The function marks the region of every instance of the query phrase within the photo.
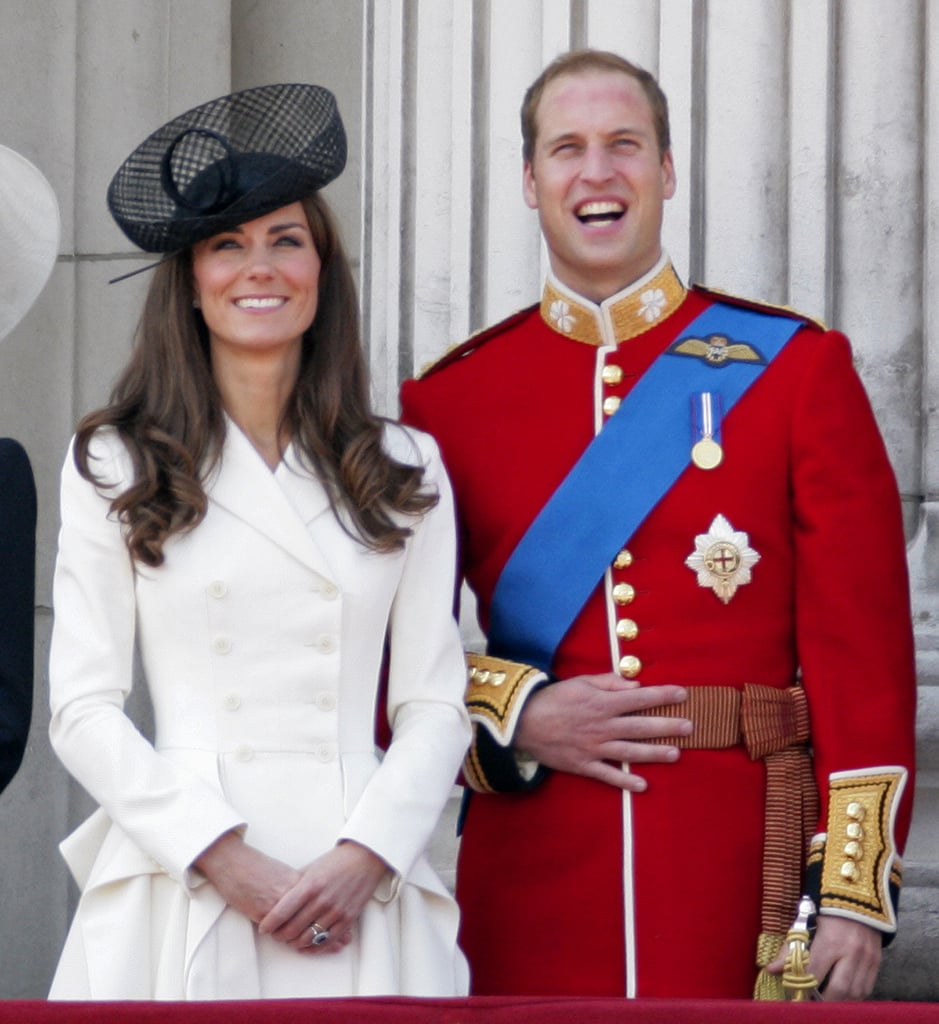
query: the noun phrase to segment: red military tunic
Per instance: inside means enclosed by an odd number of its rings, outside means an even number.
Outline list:
[[[646,684],[792,687],[800,668],[810,709],[815,772],[821,797],[818,837],[825,840],[831,772],[913,766],[915,677],[902,521],[894,476],[844,336],[805,323],[721,423],[724,462],[709,471],[689,465],[635,533],[560,644],[552,669],[555,678],[620,670]],[[678,764],[636,766],[649,788],[636,796],[581,777],[555,772],[531,792],[474,794],[465,825],[458,867],[458,894],[464,917],[462,942],[471,964],[474,993],[750,997],[760,922],[766,767],[738,747],[683,751]],[[499,573],[526,530],[615,407],[646,369],[715,298],[699,290],[685,291],[667,262],[599,308],[550,281],[542,302],[467,343],[402,390],[403,418],[437,437],[454,487],[460,517],[463,571],[477,598],[484,631]],[[685,562],[720,514],[760,558],[726,604]],[[884,812],[885,832],[894,813],[900,848],[908,831],[913,780]],[[832,910],[891,932],[892,908],[876,915],[832,899]],[[840,839],[827,847],[825,857],[842,858]],[[602,483],[594,494],[598,515],[605,499]],[[689,407],[688,444],[696,440]]]

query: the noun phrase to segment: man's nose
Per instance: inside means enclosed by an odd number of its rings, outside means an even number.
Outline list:
[[[586,181],[597,182],[608,181],[613,176],[611,156],[605,146],[597,144],[588,146],[585,151],[581,174]]]

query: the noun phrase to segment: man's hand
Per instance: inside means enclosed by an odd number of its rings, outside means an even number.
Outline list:
[[[808,969],[819,981],[822,998],[827,1001],[858,1000],[866,998],[873,990],[882,957],[882,938],[880,932],[862,923],[834,916],[818,915],[815,937],[810,948]],[[786,949],[766,970],[773,975],[783,972]]]
[[[528,699],[512,744],[552,769],[593,778],[624,790],[641,793],[647,786],[645,780],[622,767],[622,763],[675,762],[679,756],[678,747],[646,743],[651,738],[685,736],[692,732],[692,722],[682,718],[632,716],[632,712],[657,706],[678,704],[686,699],[686,690],[674,685],[642,687],[613,673],[575,677],[546,686]]]

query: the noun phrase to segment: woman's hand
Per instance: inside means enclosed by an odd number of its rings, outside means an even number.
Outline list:
[[[204,851],[193,864],[217,890],[227,904],[256,923],[261,921],[301,877],[298,871],[246,844],[237,832],[227,832]]]
[[[352,841],[344,841],[302,869],[296,882],[279,900],[259,924],[259,930],[306,953],[337,952],[351,940],[353,927],[384,875],[389,869],[386,863],[365,847]],[[321,929],[329,932],[329,939],[319,944],[312,944],[314,922]]]

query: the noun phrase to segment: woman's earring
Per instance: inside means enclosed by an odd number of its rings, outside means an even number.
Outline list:
[[[201,302],[198,296],[192,299],[192,305],[194,309],[201,309]]]

